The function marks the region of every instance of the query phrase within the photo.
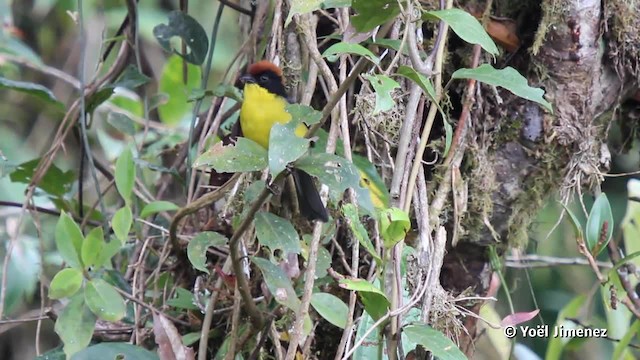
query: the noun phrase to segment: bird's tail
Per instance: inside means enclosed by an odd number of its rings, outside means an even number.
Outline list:
[[[322,201],[318,191],[311,176],[302,170],[294,169],[292,172],[296,189],[299,207],[301,214],[310,220],[319,220],[323,222],[328,222],[328,212]]]

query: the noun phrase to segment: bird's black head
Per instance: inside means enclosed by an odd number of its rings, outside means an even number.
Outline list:
[[[282,71],[273,63],[266,61],[261,61],[248,67],[248,73],[239,79],[245,83],[254,83],[264,88],[272,93],[286,98],[287,96],[282,77]]]

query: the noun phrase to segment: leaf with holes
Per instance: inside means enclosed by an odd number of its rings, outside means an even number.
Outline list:
[[[192,265],[197,269],[208,274],[210,273],[206,266],[206,256],[208,247],[213,246],[221,246],[226,244],[228,240],[226,237],[216,232],[205,231],[207,232],[201,232],[192,239],[187,246],[187,255]]]
[[[281,250],[285,254],[293,253],[300,254],[301,250],[299,236],[292,224],[288,220],[267,212],[262,211],[257,213],[254,219],[257,237],[260,244],[269,248],[272,254],[277,250]]]
[[[401,87],[396,81],[385,75],[373,75],[367,74],[363,76],[368,79],[374,89],[376,98],[375,107],[373,111],[374,115],[382,112],[391,110],[395,104],[394,100],[391,94],[395,89]]]
[[[194,162],[193,167],[197,168],[204,167],[212,167],[219,172],[241,172],[260,171],[267,167],[268,163],[267,156],[267,150],[255,142],[246,138],[242,137],[237,139],[236,145],[224,146],[221,141],[217,143],[204,153],[199,156]]]
[[[285,124],[274,124],[270,131],[270,136],[268,152],[269,169],[273,178],[285,169],[288,164],[296,160],[306,153],[309,147],[310,140],[296,136],[298,126],[292,122]]]
[[[208,40],[206,32],[196,20],[182,11],[172,11],[169,15],[169,24],[160,24],[154,27],[153,32],[154,35],[164,50],[174,53],[182,57],[189,62],[199,66],[204,62],[208,48]],[[172,49],[170,39],[175,36],[180,37],[190,49],[189,53],[184,55]]]

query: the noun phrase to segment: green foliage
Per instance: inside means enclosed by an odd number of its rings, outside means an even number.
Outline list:
[[[411,226],[411,222],[408,213],[398,208],[389,208],[381,211],[379,215],[380,232],[383,238],[383,243],[386,248],[391,248],[404,239]]]
[[[348,306],[339,298],[334,295],[327,293],[314,293],[311,298],[311,304],[316,311],[326,320],[332,324],[343,329],[345,328],[348,314]]]
[[[371,84],[375,91],[376,99],[376,104],[372,115],[378,114],[378,113],[391,110],[395,106],[395,102],[392,96],[394,89],[401,87],[396,81],[385,75],[365,75]]]
[[[55,275],[51,282],[49,290],[49,298],[54,299],[58,299],[66,297],[70,297],[77,293],[77,291],[81,288],[83,277],[82,271],[74,268],[68,268],[62,270]]]
[[[453,342],[443,334],[440,332],[427,325],[422,324],[420,325],[411,325],[403,328],[403,333],[412,341],[419,344],[432,353],[434,357],[444,360],[463,360],[467,358]]]
[[[54,164],[52,164],[37,185],[39,189],[52,196],[58,198],[62,197],[71,190],[72,184],[75,179],[75,175],[73,171],[69,170],[64,172]],[[18,165],[10,174],[10,181],[19,183],[28,184],[33,180],[34,172],[40,161],[40,157]]]
[[[486,51],[493,55],[498,55],[498,50],[495,44],[483,28],[481,24],[470,14],[462,9],[451,9],[423,12],[423,18],[427,20],[436,19],[445,21],[458,36],[465,41],[472,44],[478,44]]]
[[[341,287],[352,291],[356,291],[362,300],[366,311],[374,320],[378,320],[387,313],[390,303],[386,296],[378,287],[364,279],[344,279],[339,282]]]
[[[84,294],[86,304],[96,316],[106,321],[114,322],[118,321],[124,317],[126,308],[122,296],[116,291],[112,285],[101,279],[93,279],[87,283]]]
[[[133,223],[133,217],[131,209],[129,206],[124,206],[117,211],[114,215],[112,221],[112,227],[115,235],[118,240],[123,244],[128,240],[128,235]]]
[[[179,207],[173,203],[168,201],[158,200],[160,201],[153,201],[149,203],[143,207],[140,213],[140,218],[145,218],[151,215],[161,212],[170,211],[174,211],[179,209]]]
[[[240,172],[257,171],[265,169],[268,163],[268,153],[262,146],[246,138],[238,138],[236,145],[223,146],[221,141],[202,154],[194,161],[193,167],[197,168],[208,166],[213,168],[219,172]]]
[[[125,148],[125,149],[117,160],[116,163],[115,180],[118,191],[127,204],[130,204],[132,199],[132,194],[135,183],[136,173],[135,165],[133,161],[133,154],[129,148]]]
[[[331,46],[323,52],[323,57],[326,57],[329,61],[334,62],[338,60],[338,55],[343,54],[353,54],[362,56],[368,59],[375,64],[379,64],[380,60],[375,54],[365,47],[359,44],[355,43],[340,42]]]
[[[301,251],[300,242],[300,238],[294,227],[288,220],[267,212],[258,212],[255,217],[254,221],[256,230],[256,235],[260,244],[267,247],[273,255],[276,250],[280,250],[285,254],[293,253],[298,255]]]
[[[378,264],[382,264],[382,260],[377,253],[373,244],[370,239],[366,229],[360,220],[358,214],[356,205],[351,204],[345,204],[342,208],[342,212],[353,235],[358,241],[369,253],[375,259]]]
[[[66,263],[73,268],[82,269],[83,267],[80,257],[82,246],[84,239],[83,235],[79,227],[69,215],[63,212],[60,217],[56,226],[55,233],[55,240],[58,251]]]
[[[115,359],[138,360],[158,360],[159,358],[157,354],[137,346],[128,343],[118,342],[105,342],[90,346],[74,355],[71,360],[83,360],[106,359]]]
[[[28,82],[17,81],[8,79],[0,76],[0,89],[10,89],[16,91],[28,94],[36,97],[39,99],[44,101],[52,106],[59,111],[64,111],[64,104],[59,101],[49,89],[41,85]]]
[[[502,87],[513,93],[515,95],[537,103],[541,105],[550,112],[553,113],[553,109],[551,104],[543,98],[544,90],[530,87],[527,83],[527,79],[521,75],[518,71],[510,67],[498,70],[487,64],[483,64],[473,69],[459,69],[452,74],[452,79],[474,79],[492,85]]]
[[[59,314],[55,324],[55,331],[60,337],[64,345],[64,353],[69,357],[87,347],[92,338],[97,318],[88,307],[85,302],[84,294],[78,293],[71,297],[69,303],[63,308]]]
[[[270,136],[268,152],[269,166],[269,170],[274,177],[284,170],[288,164],[298,159],[307,152],[310,143],[308,139],[301,138],[295,135],[297,124],[291,120],[289,123],[283,125],[279,124],[275,124],[270,131]]]
[[[189,62],[196,65],[200,65],[204,62],[208,49],[208,40],[206,32],[198,22],[190,16],[180,11],[172,11],[169,15],[169,25],[160,24],[155,27],[153,31],[154,35],[165,51],[172,52],[180,56]],[[175,36],[179,36],[190,49],[190,53],[182,54],[172,49],[170,39]]]
[[[183,60],[178,56],[174,55],[168,59],[163,68],[159,81],[159,92],[166,95],[168,98],[165,103],[159,104],[158,109],[160,120],[165,124],[174,126],[180,123],[187,115],[191,114],[193,108],[193,104],[189,102],[189,95],[196,89],[200,88],[202,73],[200,67],[191,64],[187,64],[187,78],[185,84],[182,71],[183,67]]]
[[[601,251],[605,249],[612,236],[613,232],[614,224],[612,212],[610,204],[606,194],[602,193],[596,200],[592,207],[587,221],[585,233],[588,247],[594,256],[597,256]]]
[[[400,12],[400,7],[397,1],[391,0],[352,0],[352,7],[358,13],[351,17],[351,22],[357,31],[362,32],[366,32],[374,29],[374,28],[394,19]]]
[[[193,267],[208,274],[210,273],[206,266],[206,256],[208,247],[213,246],[222,246],[229,242],[227,238],[220,234],[215,232],[205,231],[207,232],[202,232],[195,236],[189,243],[187,247],[187,255]]]

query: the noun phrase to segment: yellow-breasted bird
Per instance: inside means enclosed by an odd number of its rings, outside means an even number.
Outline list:
[[[291,116],[286,110],[287,96],[283,81],[281,69],[271,62],[264,60],[249,66],[246,75],[242,76],[241,80],[244,84],[244,98],[240,113],[240,124],[243,136],[259,144],[266,149],[269,145],[270,130],[275,123],[284,124],[291,121]],[[311,176],[299,169],[293,169],[292,174],[294,181],[301,214],[311,220],[328,221],[328,212],[322,201]],[[307,129],[305,125],[301,124],[294,130],[297,136],[303,137]]]

